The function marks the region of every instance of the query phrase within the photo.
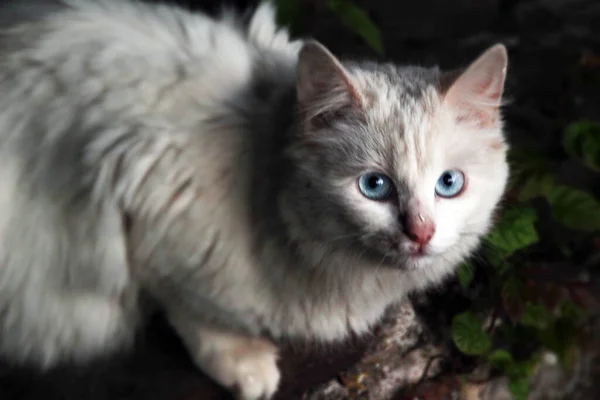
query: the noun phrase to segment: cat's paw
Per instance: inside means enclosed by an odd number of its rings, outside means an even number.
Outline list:
[[[260,347],[251,349],[247,348],[242,350],[242,354],[234,354],[228,357],[223,365],[224,369],[223,373],[229,376],[227,380],[234,382],[227,386],[231,387],[236,397],[241,400],[264,400],[271,399],[277,390],[280,379],[280,372],[277,366],[277,353]]]
[[[224,386],[230,388],[238,400],[267,400],[272,398],[278,387],[280,379],[280,372],[277,366],[277,350],[273,345],[263,340],[238,337],[230,337],[231,343],[222,336],[217,343],[213,343],[212,350],[200,363],[202,368],[217,381]]]
[[[179,315],[171,315],[171,321],[188,348],[197,365],[209,376],[218,383],[232,391],[238,400],[268,400],[272,398],[278,387],[281,375],[277,366],[278,352],[276,347],[268,340],[236,334],[225,330],[215,329],[203,325],[195,324],[192,319]]]
[[[238,400],[270,400],[277,390],[281,375],[277,366],[278,352],[277,347],[270,341],[200,324],[188,315],[183,313],[170,313],[169,319],[188,349],[196,363],[206,374],[222,386],[232,391]]]

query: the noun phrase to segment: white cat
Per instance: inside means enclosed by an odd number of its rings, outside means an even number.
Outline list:
[[[0,354],[14,361],[49,367],[65,361],[82,361],[125,348],[141,323],[146,294],[163,309],[201,370],[245,399],[271,398],[278,386],[276,339],[309,339],[325,342],[368,331],[391,303],[401,300],[408,292],[441,283],[474,248],[490,226],[491,217],[504,189],[508,174],[500,108],[507,63],[506,49],[500,44],[489,49],[461,73],[364,62],[341,62],[314,40],[290,41],[287,32],[276,29],[273,6],[262,4],[247,22],[231,13],[217,20],[170,6],[119,0],[63,0],[2,8],[0,20],[11,25],[0,32]]]

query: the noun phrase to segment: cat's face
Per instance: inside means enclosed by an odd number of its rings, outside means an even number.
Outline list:
[[[378,265],[413,269],[439,264],[456,264],[468,255],[488,229],[493,212],[503,192],[508,175],[505,144],[502,133],[499,109],[506,68],[506,51],[501,45],[490,49],[460,75],[451,79],[434,69],[400,68],[389,65],[349,64],[344,67],[323,48],[314,43],[306,45],[300,57],[298,91],[304,126],[292,153],[299,168],[296,178],[296,208],[301,209],[300,222],[319,241],[337,248],[344,248]]]

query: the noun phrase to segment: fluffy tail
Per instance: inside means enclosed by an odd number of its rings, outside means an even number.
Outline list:
[[[289,33],[287,28],[278,26],[276,18],[276,8],[272,1],[266,1],[262,2],[247,19],[230,9],[224,10],[222,19],[235,25],[242,28],[248,39],[253,45],[262,50],[271,50],[279,53],[283,52],[295,56],[299,51],[302,45],[302,40],[291,40]]]

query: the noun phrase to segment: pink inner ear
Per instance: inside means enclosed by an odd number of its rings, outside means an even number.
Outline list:
[[[350,106],[362,106],[362,98],[358,90],[354,85],[347,72],[339,61],[324,47],[316,42],[310,42],[305,45],[300,54],[297,85],[299,102],[307,120],[311,120],[323,114],[330,114]]]
[[[469,92],[463,92],[447,98],[447,104],[457,112],[457,122],[471,122],[482,128],[491,126],[497,123],[499,112],[499,108],[502,91],[488,87],[480,83],[476,89]]]
[[[501,86],[499,89],[497,83],[493,77],[490,77],[487,81],[479,82],[475,88],[474,94],[476,94],[481,97],[485,99],[489,99],[491,101],[499,101],[503,91],[502,92]]]
[[[456,118],[456,122],[459,123],[469,122],[480,128],[484,128],[493,126],[497,123],[498,119],[498,112],[488,111],[480,109],[473,108],[463,107],[460,111]]]
[[[498,122],[500,101],[503,93],[507,60],[505,47],[499,45],[491,48],[476,60],[454,83],[449,89],[446,95],[446,103],[457,111],[457,120],[462,122],[467,121],[474,123],[482,127],[488,127]]]

